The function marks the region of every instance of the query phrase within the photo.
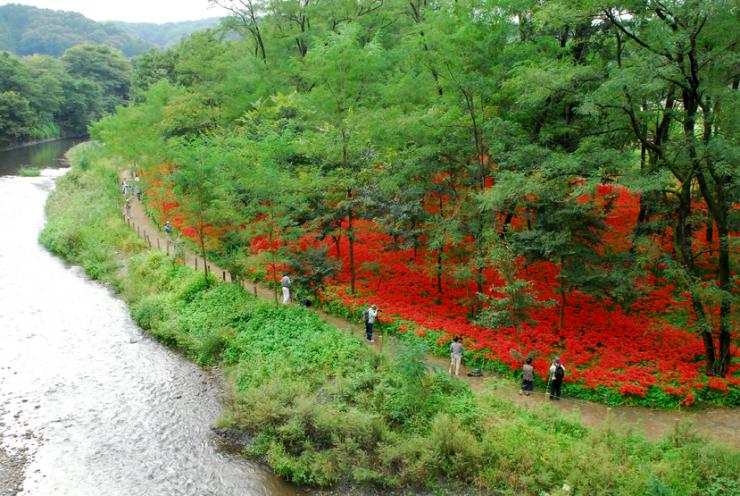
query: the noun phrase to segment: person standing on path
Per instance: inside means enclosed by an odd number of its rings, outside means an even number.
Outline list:
[[[125,213],[127,221],[131,222],[132,212],[132,208],[130,199],[127,199],[125,205]]]
[[[451,360],[450,366],[448,371],[451,376],[454,367],[455,372],[455,376],[459,376],[459,371],[462,359],[464,348],[461,342],[463,340],[459,337],[455,337],[453,341],[450,346]]]
[[[534,368],[532,364],[532,358],[530,357],[526,359],[526,363],[524,364],[522,369],[523,377],[522,387],[520,391],[520,394],[530,395],[533,388],[534,372]]]
[[[565,376],[565,369],[561,362],[560,358],[556,357],[550,367],[550,400],[561,400],[561,388],[564,376]]]
[[[288,275],[284,274],[281,280],[282,294],[283,296],[282,303],[287,305],[290,301],[290,288],[292,283]]]
[[[164,225],[164,231],[166,234],[167,239],[168,243],[169,243],[172,227],[169,221],[167,220]]]
[[[377,305],[373,304],[363,313],[365,322],[366,334],[367,342],[374,343],[373,335],[374,329],[374,324],[377,317],[378,312]]]

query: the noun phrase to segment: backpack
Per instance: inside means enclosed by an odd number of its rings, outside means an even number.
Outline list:
[[[557,380],[562,380],[564,377],[564,369],[561,365],[557,365],[554,372],[554,379]]]
[[[366,324],[369,320],[369,313],[368,309],[364,309],[366,310],[363,310],[362,315],[363,320]]]

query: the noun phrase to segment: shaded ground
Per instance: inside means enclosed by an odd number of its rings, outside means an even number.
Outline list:
[[[549,402],[557,407],[575,414],[588,427],[598,427],[608,425],[622,425],[641,431],[650,439],[655,440],[667,437],[675,430],[678,423],[687,423],[699,434],[715,442],[740,449],[740,409],[718,408],[688,411],[680,410],[662,410],[639,407],[609,407],[605,405],[581,400],[564,398],[561,402]],[[548,401],[543,391],[536,392],[528,397],[519,395],[519,384],[509,378],[494,375],[480,378],[466,376],[468,370],[463,365],[460,379],[466,381],[475,392],[493,391],[497,395],[510,400],[525,407]],[[175,242],[167,237],[163,231],[148,218],[141,203],[134,198],[132,202],[130,226],[151,246],[173,255]],[[327,314],[318,309],[314,309],[323,319],[341,329],[363,337],[364,331],[359,322],[353,322]],[[393,353],[397,341],[391,336],[384,336],[381,328],[376,334],[375,343],[370,345],[382,352]],[[261,285],[243,282],[244,288],[259,297],[271,301],[277,301],[273,290]],[[206,261],[186,248],[180,255],[183,263],[202,271]],[[215,276],[227,282],[232,282],[229,273],[208,261],[209,269]],[[430,367],[446,369],[448,364],[446,359],[429,355],[427,361]]]

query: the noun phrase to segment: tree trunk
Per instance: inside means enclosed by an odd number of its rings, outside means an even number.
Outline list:
[[[437,256],[437,271],[436,275],[437,289],[438,294],[441,296],[443,292],[442,285],[443,260],[442,258],[443,248],[439,248]]]
[[[690,181],[685,181],[679,193],[679,205],[677,211],[678,215],[675,236],[682,264],[688,283],[692,306],[698,322],[705,349],[706,372],[712,375],[715,365],[715,348],[711,329],[700,297],[696,292],[693,287],[695,277],[693,255],[691,244],[691,232],[688,220],[691,213],[691,192]]]
[[[351,207],[348,212],[348,230],[347,235],[349,243],[349,259],[351,278],[351,292],[353,295],[356,291],[356,273],[354,257],[354,245],[355,237],[353,227],[353,210]],[[351,191],[347,194],[351,196]]]
[[[559,330],[562,331],[564,327],[564,322],[566,303],[567,303],[566,298],[566,294],[564,286],[561,281],[560,290],[560,294],[561,300],[559,308]]]
[[[719,355],[713,371],[716,376],[725,376],[729,371],[731,359],[731,296],[730,277],[729,234],[726,226],[722,226],[718,231],[720,247],[719,258],[719,286],[722,291],[721,296],[720,313]]]
[[[341,261],[340,243],[341,239],[341,235],[332,235],[331,237],[334,242],[337,254],[336,255],[337,259]]]
[[[271,262],[271,267],[273,275],[273,281],[276,282],[277,280],[276,259],[276,255],[273,248],[274,244],[274,235],[273,226],[270,224],[268,240],[269,239]],[[277,286],[273,283],[273,291],[274,299],[276,306],[278,303],[278,291]]]
[[[500,239],[506,239],[506,229],[510,224],[513,219],[514,214],[512,213],[514,212],[507,212],[504,221],[502,228],[502,229],[499,235]]]
[[[706,228],[705,239],[707,243],[711,243],[713,240],[713,220],[711,214],[712,213],[708,213],[706,221]]]
[[[204,236],[204,227],[202,222],[200,222],[198,231],[199,237],[199,242],[201,254],[204,264],[204,273],[206,285],[208,284],[208,265],[206,257],[205,243]]]
[[[641,193],[639,203],[639,211],[637,223],[636,230],[639,230],[642,223],[646,222],[649,216],[648,208],[648,199],[645,193]],[[641,174],[645,175],[646,163],[646,144],[643,142],[641,142],[640,151],[640,166]]]

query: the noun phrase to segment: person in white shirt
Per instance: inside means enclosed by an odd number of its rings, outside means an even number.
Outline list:
[[[522,368],[522,386],[519,393],[529,396],[533,389],[534,373],[534,368],[532,364],[533,360],[531,357],[528,357],[525,363]]]
[[[366,311],[365,328],[366,326],[366,337],[368,342],[374,343],[373,334],[374,329],[374,325],[377,315],[379,311],[376,304],[372,304]]]
[[[561,388],[564,376],[565,376],[565,369],[561,362],[560,358],[556,357],[550,367],[550,400],[561,400]]]
[[[288,275],[286,274],[282,277],[281,281],[282,293],[283,296],[282,303],[287,305],[290,301],[290,293],[291,281]]]
[[[455,337],[450,347],[451,363],[448,371],[451,376],[454,367],[455,372],[455,376],[459,376],[459,371],[462,359],[464,348],[461,342],[463,340],[459,337]]]

